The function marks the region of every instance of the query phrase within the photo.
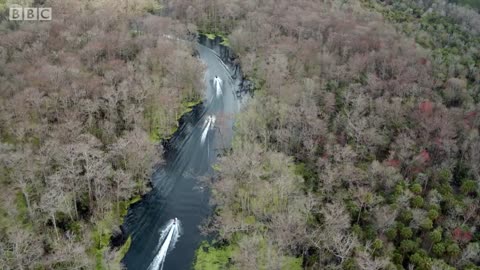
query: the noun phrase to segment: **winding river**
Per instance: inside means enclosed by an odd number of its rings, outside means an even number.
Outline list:
[[[132,241],[130,248],[123,260],[127,268],[134,270],[151,269],[153,261],[154,268],[173,269],[191,269],[195,251],[202,239],[199,229],[199,224],[212,212],[209,203],[209,190],[201,185],[201,180],[213,175],[212,165],[222,150],[230,146],[233,130],[233,116],[239,112],[242,102],[240,91],[241,75],[238,67],[227,63],[231,53],[229,49],[218,44],[219,40],[209,40],[203,37],[197,45],[199,56],[206,66],[205,79],[205,96],[203,104],[198,106],[188,115],[182,118],[181,126],[166,146],[165,156],[166,164],[152,175],[153,190],[145,196],[143,200],[131,207],[125,219],[124,228],[127,234],[131,235]],[[173,224],[175,216],[178,220],[180,234],[173,245],[161,242],[171,239],[168,224]],[[155,261],[159,258],[163,260],[158,267]],[[169,250],[166,256],[160,253]],[[222,90],[217,89],[219,83]]]

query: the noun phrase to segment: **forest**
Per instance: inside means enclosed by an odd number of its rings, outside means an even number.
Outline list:
[[[162,150],[157,141],[171,135],[176,128],[178,117],[201,99],[203,65],[193,55],[193,47],[186,43],[182,45],[162,37],[167,34],[188,39],[195,30],[168,18],[153,15],[160,6],[154,1],[142,0],[130,1],[118,6],[114,0],[91,1],[54,0],[43,3],[55,10],[51,23],[25,23],[6,20],[9,10],[2,10],[0,29],[0,180],[0,269],[120,269],[121,252],[109,247],[111,235],[120,227],[129,204],[139,199],[149,188],[149,181],[154,165],[160,163]]]
[[[470,8],[439,1],[266,1],[233,1],[216,5],[169,2],[173,17],[188,23],[195,23],[200,30],[228,37],[229,44],[238,55],[247,78],[255,83],[254,99],[236,121],[235,140],[231,154],[221,158],[217,166],[218,176],[210,182],[213,192],[212,202],[216,209],[214,217],[205,223],[204,232],[216,235],[216,240],[204,243],[197,251],[196,269],[480,269],[480,211],[479,62],[479,14]]]
[[[202,232],[210,237],[197,250],[193,269],[359,269],[480,270],[480,2],[472,0],[295,0],[132,0],[124,1],[24,0],[25,4],[50,6],[59,11],[49,23],[29,23],[8,21],[7,0],[0,0],[0,264],[6,269],[119,269],[130,240],[121,248],[110,248],[110,241],[130,206],[149,190],[151,172],[163,161],[160,141],[169,138],[177,128],[179,118],[202,99],[204,67],[196,56],[192,43],[173,42],[169,36],[193,42],[200,33],[219,37],[236,53],[246,79],[254,84],[253,98],[235,120],[233,145],[214,167],[216,176],[205,180],[211,190],[214,215],[202,224]]]

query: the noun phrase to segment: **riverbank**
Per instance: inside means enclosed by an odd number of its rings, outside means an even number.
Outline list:
[[[143,202],[144,196],[151,192],[153,185],[151,179],[148,184],[148,189],[142,194],[135,195],[134,197],[129,200],[121,202],[121,212],[115,217],[107,214],[107,218],[103,221],[98,223],[97,227],[94,231],[94,235],[93,237],[95,249],[93,251],[97,260],[97,270],[104,269],[101,263],[102,259],[101,254],[105,254],[105,250],[109,249],[115,252],[115,259],[113,260],[116,264],[121,262],[128,251],[130,247],[132,239],[125,231],[122,225],[119,226],[114,232],[109,229],[113,227],[112,224],[119,224],[123,224],[125,216],[127,215],[129,209],[137,203]],[[171,134],[158,139],[157,135],[150,136],[152,142],[162,145],[163,153],[168,154],[170,148],[172,143],[171,142],[180,132],[179,128],[186,122],[197,114],[201,110],[203,103],[203,99],[198,101],[188,102],[182,102],[183,112],[177,119],[177,124],[175,128],[173,128]],[[160,164],[155,166],[161,166]]]
[[[170,139],[164,141],[165,157],[166,163],[155,172],[152,178],[152,191],[145,195],[141,201],[131,207],[124,223],[126,231],[132,238],[132,244],[123,261],[128,268],[133,267],[137,269],[148,268],[150,262],[157,256],[161,227],[175,217],[182,223],[182,233],[174,249],[165,257],[160,255],[165,264],[165,268],[178,269],[185,269],[190,267],[197,247],[202,239],[198,227],[204,219],[211,214],[209,202],[209,192],[200,179],[211,177],[213,170],[211,166],[220,152],[230,144],[232,134],[233,118],[241,106],[241,99],[237,95],[242,78],[239,67],[235,67],[227,62],[232,60],[232,53],[209,41],[207,46],[197,44],[198,54],[207,67],[205,75],[205,102],[194,107],[192,111],[181,118],[178,129]],[[223,83],[221,96],[213,89],[211,79],[216,76],[222,78]],[[217,122],[210,128],[204,125],[210,116],[216,116]],[[199,43],[204,43],[203,37],[199,37]],[[221,60],[225,59],[226,63]]]

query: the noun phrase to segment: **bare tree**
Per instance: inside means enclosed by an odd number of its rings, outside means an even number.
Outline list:
[[[359,269],[366,270],[376,270],[385,269],[389,264],[390,263],[388,259],[384,258],[372,258],[372,257],[368,252],[364,251],[359,251],[356,255],[356,262],[359,268]]]

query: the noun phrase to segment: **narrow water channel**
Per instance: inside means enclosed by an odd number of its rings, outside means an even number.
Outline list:
[[[195,251],[202,239],[199,229],[200,222],[212,212],[209,203],[209,191],[200,182],[202,178],[213,176],[212,166],[218,155],[226,148],[230,146],[233,130],[233,116],[239,112],[242,101],[240,90],[241,78],[239,68],[225,63],[222,59],[228,59],[225,53],[228,49],[218,44],[218,40],[214,41],[203,38],[197,48],[200,58],[206,66],[205,79],[205,99],[202,105],[197,106],[192,113],[183,118],[183,122],[174,136],[168,143],[165,154],[166,164],[155,172],[152,177],[153,190],[145,196],[143,200],[132,206],[125,219],[124,227],[126,232],[132,236],[132,243],[128,252],[123,260],[128,269],[139,270],[152,268],[152,262],[164,256],[158,252],[163,252],[167,249],[162,248],[163,240],[170,239],[168,229],[174,218],[178,219],[179,236],[173,246],[171,245],[161,264],[165,270],[173,269],[178,270],[191,268]],[[220,81],[221,92],[216,88]]]

